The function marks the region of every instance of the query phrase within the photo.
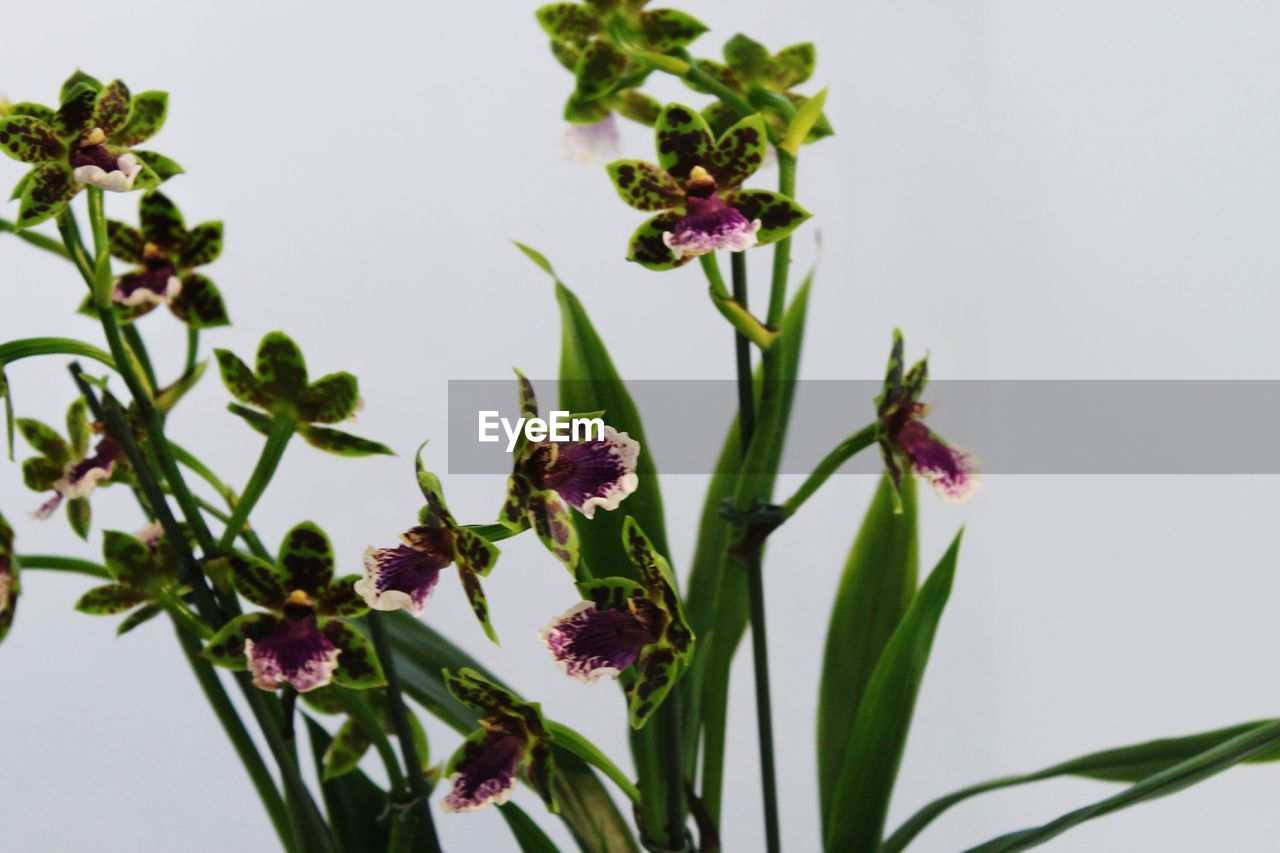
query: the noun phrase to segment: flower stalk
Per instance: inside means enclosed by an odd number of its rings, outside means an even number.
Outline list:
[[[234,504],[231,517],[217,546],[218,552],[223,553],[229,550],[241,532],[249,515],[269,484],[295,431],[296,424],[292,417],[279,413],[272,421],[271,428],[259,459],[242,495]]]

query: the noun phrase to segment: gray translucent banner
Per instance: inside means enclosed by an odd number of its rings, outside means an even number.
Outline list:
[[[927,422],[939,436],[978,454],[985,474],[1280,474],[1280,380],[1105,381],[1091,380],[937,380],[930,382],[923,399],[934,406]],[[646,440],[643,452],[652,456],[663,474],[712,474],[728,427],[737,409],[736,383],[716,380],[639,380],[626,383],[645,424]],[[805,474],[837,443],[873,420],[880,381],[814,380],[794,383],[794,404],[781,472]],[[510,472],[512,462],[502,426],[491,428],[499,441],[479,442],[479,412],[496,411],[513,426],[519,415],[514,380],[458,380],[449,382],[448,474],[494,474]],[[556,381],[534,381],[543,419],[559,407],[560,386]],[[874,473],[881,469],[875,450],[862,454],[843,468],[843,473]],[[574,391],[593,399],[586,384]]]

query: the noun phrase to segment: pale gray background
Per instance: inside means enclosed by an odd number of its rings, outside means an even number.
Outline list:
[[[587,304],[624,372],[638,378],[731,377],[730,342],[695,270],[658,275],[622,263],[626,237],[640,216],[617,202],[602,173],[560,159],[558,113],[570,79],[550,58],[527,4],[66,4],[8,8],[0,84],[12,99],[50,100],[73,66],[174,93],[169,125],[154,143],[189,170],[167,188],[191,219],[226,218],[227,252],[211,271],[228,298],[237,325],[206,340],[247,354],[265,331],[284,327],[304,345],[316,370],[353,369],[369,402],[358,429],[393,444],[400,458],[353,462],[293,446],[254,520],[270,543],[303,517],[326,526],[349,570],[366,544],[390,542],[417,510],[409,454],[426,436],[442,460],[447,378],[503,378],[514,362],[535,377],[555,372],[559,322],[548,281],[504,242],[518,237],[544,249]],[[931,348],[936,376],[972,378],[1276,378],[1280,208],[1278,8],[1267,2],[902,2],[773,4],[690,0],[680,4],[716,28],[697,48],[708,55],[739,28],[779,46],[814,37],[838,137],[805,150],[798,195],[819,216],[798,236],[799,269],[811,261],[816,230],[826,238],[804,376],[872,378],[881,370],[892,325],[904,325],[913,352]],[[894,824],[929,798],[978,779],[1034,768],[1087,750],[1276,714],[1280,689],[1272,664],[1277,598],[1273,478],[993,477],[965,509],[925,502],[923,553],[932,562],[961,523],[969,525],[952,603],[942,623],[892,812]],[[5,732],[0,798],[4,850],[269,850],[274,841],[242,772],[161,624],[116,642],[113,622],[68,612],[85,581],[30,572],[14,631],[0,652],[0,731]],[[778,537],[767,578],[776,670],[783,809],[789,850],[816,849],[813,702],[828,601],[873,481],[839,477]],[[488,646],[447,578],[425,617],[618,756],[624,754],[619,701],[613,688],[588,689],[562,679],[535,638],[536,629],[574,599],[561,570],[528,538],[510,543],[488,591],[505,647]],[[1275,767],[1238,768],[1192,791],[1088,825],[1057,842],[1055,850],[1264,850],[1276,845]],[[91,322],[70,316],[83,291],[69,266],[0,237],[4,298],[0,339],[36,334],[96,335]],[[919,849],[948,851],[1054,815],[1115,790],[1106,784],[1067,780],[983,798],[938,821]],[[728,850],[761,849],[749,660],[736,666],[725,836]],[[221,409],[226,395],[213,379],[174,417],[173,430],[237,485],[246,479],[261,440]],[[11,467],[0,479],[0,500],[28,552],[68,547],[65,523],[29,524],[22,514],[38,504]],[[60,365],[11,370],[23,414],[58,419],[70,394]],[[664,480],[675,561],[686,569],[703,477]],[[494,811],[438,819],[450,850],[511,849],[501,817]],[[448,478],[451,504],[466,520],[489,518],[500,498],[499,478]],[[180,356],[181,328],[159,315],[143,327],[167,374]],[[127,493],[94,500],[100,520],[128,530],[139,524]],[[626,132],[625,152],[650,157],[649,134]],[[432,726],[434,754],[447,755],[457,737]],[[111,198],[112,213],[129,216],[134,199]],[[17,180],[21,166],[5,161],[0,184]]]

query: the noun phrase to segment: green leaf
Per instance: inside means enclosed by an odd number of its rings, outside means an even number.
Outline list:
[[[10,157],[24,163],[39,163],[55,160],[64,154],[65,149],[51,126],[36,118],[25,115],[0,119],[0,149]]]
[[[131,94],[122,80],[115,80],[104,87],[97,93],[92,120],[95,127],[100,128],[108,137],[123,128],[129,116],[131,107]]]
[[[103,551],[104,564],[114,580],[139,588],[144,587],[155,572],[156,566],[152,552],[145,543],[126,533],[108,530],[104,532]]]
[[[26,418],[21,418],[16,421],[17,429],[27,443],[37,452],[46,458],[56,466],[61,467],[70,461],[70,450],[62,437],[51,427],[37,420]]]
[[[574,2],[560,2],[548,4],[536,10],[535,16],[545,32],[555,41],[576,44],[583,44],[599,30],[599,21],[596,15],[580,3]]]
[[[686,181],[695,166],[706,166],[710,163],[715,144],[709,128],[699,113],[691,108],[673,103],[663,108],[655,125],[659,165],[678,181]]]
[[[194,329],[204,329],[230,325],[230,319],[222,295],[211,279],[199,273],[189,272],[181,277],[182,289],[170,305],[171,311],[182,321]]]
[[[330,823],[343,853],[384,853],[389,849],[390,823],[379,819],[387,807],[387,795],[358,769],[337,778],[325,778],[324,757],[331,743],[329,734],[309,716],[304,716],[307,728],[317,775],[322,779],[321,790]]]
[[[339,372],[324,376],[307,387],[297,402],[299,417],[305,422],[326,424],[339,423],[355,415],[359,402],[358,380],[351,373]]]
[[[323,755],[323,780],[327,781],[347,774],[355,770],[371,745],[370,735],[366,733],[362,727],[352,719],[348,719],[338,730]]]
[[[777,91],[786,91],[807,81],[813,75],[816,65],[816,49],[812,43],[807,42],[792,45],[783,49],[773,56],[770,65],[770,87]]]
[[[619,160],[608,164],[607,171],[621,199],[633,208],[645,211],[657,211],[674,207],[683,201],[684,193],[680,185],[660,167],[640,160]]]
[[[61,211],[81,187],[72,180],[71,170],[64,162],[40,164],[34,167],[23,185],[17,227],[29,228],[54,216]]]
[[[274,614],[258,612],[242,615],[231,620],[210,639],[202,652],[202,656],[214,664],[233,669],[245,669],[247,665],[244,652],[245,640],[258,641],[275,627],[279,620]]]
[[[871,677],[860,704],[832,801],[825,832],[827,850],[874,850],[880,842],[890,800],[910,726],[916,700],[937,626],[950,594],[962,534],[957,534],[894,632]]]
[[[92,588],[82,595],[75,605],[75,609],[82,613],[93,615],[112,615],[127,611],[146,601],[146,593],[134,587],[113,583]]]
[[[728,66],[740,80],[752,82],[762,79],[770,72],[771,58],[768,50],[761,44],[743,34],[736,34],[724,45],[724,56]]]
[[[1067,775],[1073,775],[1114,782],[1137,782],[1152,775],[1163,772],[1240,736],[1274,724],[1274,719],[1246,723],[1182,737],[1168,738],[1097,752],[1063,762],[1033,773],[996,779],[970,786],[932,801],[900,826],[879,849],[881,853],[899,853],[931,822],[952,806],[982,793]],[[1246,759],[1250,763],[1280,761],[1280,748],[1274,748]]]
[[[335,620],[324,623],[321,630],[341,651],[333,678],[334,684],[353,689],[366,689],[386,686],[386,680],[382,667],[371,644],[359,631],[343,622]]]
[[[628,245],[627,260],[636,262],[648,269],[655,271],[663,271],[677,268],[691,261],[693,256],[685,255],[677,259],[663,240],[663,235],[674,230],[682,216],[682,212],[666,211],[647,219],[631,236]]]
[[[227,389],[237,400],[250,405],[266,408],[270,405],[270,399],[249,367],[237,356],[229,350],[217,348],[213,352],[217,360],[222,380]]]
[[[4,400],[5,416],[5,431],[8,450],[8,457],[10,461],[14,461],[15,449],[15,434],[16,428],[11,386],[4,370],[4,364],[0,361],[0,399]]]
[[[578,101],[587,102],[600,100],[616,91],[626,71],[627,65],[627,58],[608,42],[601,40],[593,40],[583,49],[575,69],[575,87],[574,96]]]
[[[163,610],[161,605],[152,603],[144,605],[130,613],[119,623],[116,633],[117,637],[127,634],[159,615]]]
[[[820,113],[804,141],[805,144],[813,143],[823,138],[834,135],[835,131],[824,113]],[[794,93],[787,93],[786,97],[791,101],[797,111],[801,110],[811,99],[805,96]]]
[[[302,522],[291,529],[286,535],[282,543],[277,561],[282,570],[285,588],[289,591],[301,590],[314,598],[333,580],[335,562],[331,544],[326,534],[313,522]]]
[[[812,137],[812,132],[823,115],[823,108],[828,90],[824,89],[812,98],[803,100],[787,128],[781,147],[795,157],[798,153],[800,146]]]
[[[638,24],[641,39],[648,50],[660,53],[687,46],[708,30],[707,26],[686,13],[671,9],[656,9],[643,12],[639,15]]]
[[[186,231],[183,217],[177,206],[166,196],[158,191],[150,191],[142,196],[139,205],[139,216],[141,233],[146,242],[153,243],[167,251],[175,252],[181,247]]]
[[[499,806],[499,812],[507,823],[522,853],[559,853],[559,849],[527,814],[513,802],[508,802]]]
[[[166,92],[158,91],[146,91],[133,97],[129,116],[123,128],[112,136],[110,140],[113,144],[125,147],[132,147],[145,141],[155,135],[164,124],[167,113],[168,96]]]
[[[724,132],[717,142],[711,158],[710,171],[722,190],[738,186],[760,168],[766,155],[767,139],[764,119],[758,115],[753,115],[739,121]]]
[[[184,169],[176,162],[167,156],[155,152],[134,149],[132,152],[145,167],[143,174],[139,176],[135,184],[135,189],[151,189],[176,176],[184,173]],[[150,177],[144,181],[144,177],[150,171]]]
[[[304,440],[313,447],[336,455],[358,457],[373,455],[395,455],[394,451],[381,443],[349,434],[341,431],[320,427],[308,426],[299,430]]]
[[[233,553],[226,558],[231,581],[238,593],[248,601],[269,610],[280,610],[288,593],[281,575],[275,565],[256,557],[245,554]]]
[[[757,233],[758,245],[766,245],[787,237],[812,215],[790,198],[769,190],[748,189],[733,192],[728,202],[736,208],[750,221],[761,220],[762,226]]]
[[[883,651],[909,607],[917,586],[918,550],[914,484],[903,489],[903,511],[896,514],[893,485],[886,475],[880,481],[846,562],[830,616],[818,703],[817,724],[817,758],[819,778],[820,812],[826,823],[859,706]]]
[[[193,268],[215,262],[222,252],[224,227],[221,221],[203,223],[192,228],[186,235],[180,255],[181,265],[185,268]]]

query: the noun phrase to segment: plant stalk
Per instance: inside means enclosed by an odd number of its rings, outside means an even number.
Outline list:
[[[239,535],[249,515],[271,480],[295,431],[296,423],[290,415],[277,414],[272,422],[271,429],[259,459],[241,497],[234,504],[231,517],[217,546],[218,552],[225,552],[230,549]]]

